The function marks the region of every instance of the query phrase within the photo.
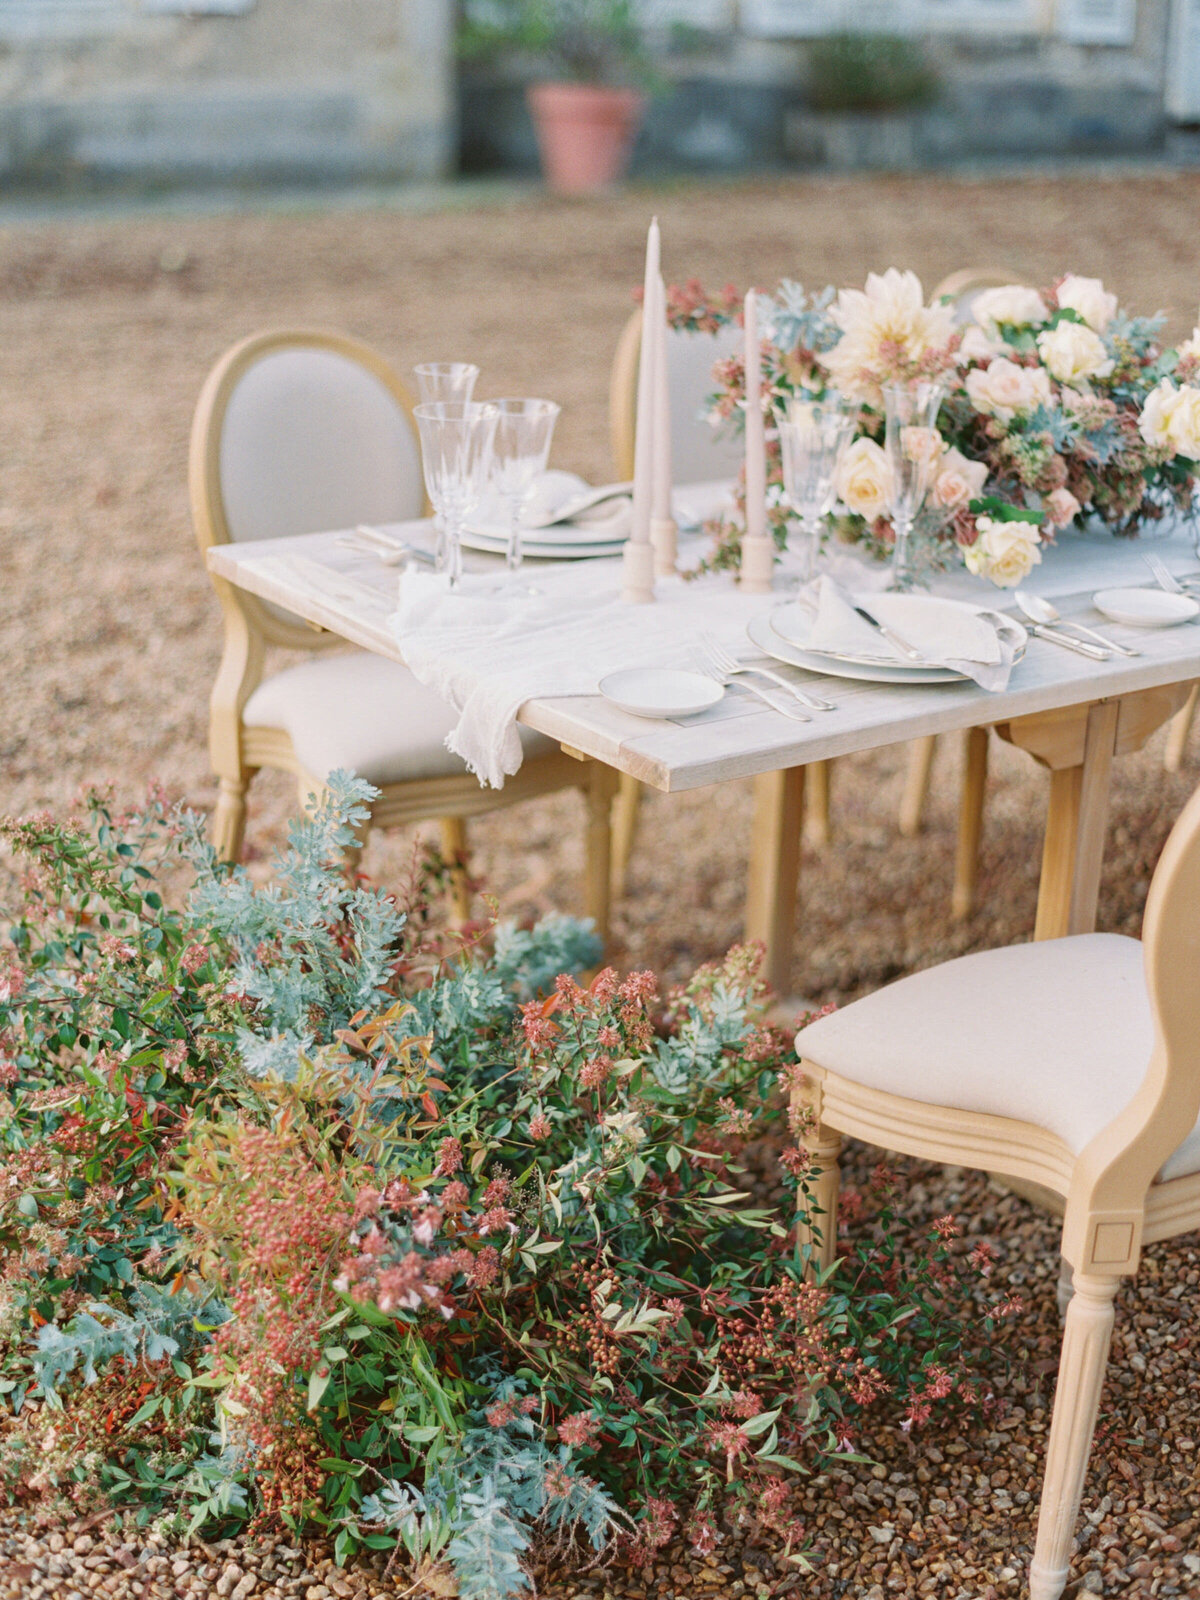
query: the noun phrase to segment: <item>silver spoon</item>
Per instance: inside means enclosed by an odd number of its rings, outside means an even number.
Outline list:
[[[1056,607],[1044,598],[1019,589],[1015,593],[1015,598],[1020,609],[1030,621],[1042,625],[1056,624],[1063,628],[1073,629],[1096,643],[1125,657],[1137,657],[1141,655],[1141,651],[1118,642],[1083,624],[1063,619]]]

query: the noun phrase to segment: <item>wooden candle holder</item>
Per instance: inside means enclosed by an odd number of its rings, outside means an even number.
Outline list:
[[[627,603],[642,604],[654,601],[655,550],[649,542],[630,540],[625,544],[623,558],[623,584],[621,598]]]
[[[743,537],[740,570],[740,588],[744,594],[766,594],[772,590],[775,558],[775,547],[773,537],[768,536],[747,536]]]
[[[673,518],[652,517],[650,527],[651,546],[654,552],[654,569],[657,576],[668,576],[676,573],[677,551],[677,524]]]

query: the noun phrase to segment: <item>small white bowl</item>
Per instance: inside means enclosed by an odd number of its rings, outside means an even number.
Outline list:
[[[1191,620],[1200,615],[1200,603],[1190,596],[1171,593],[1158,588],[1113,588],[1095,593],[1093,597],[1094,606],[1112,621],[1125,625],[1148,628],[1173,626]]]
[[[683,670],[649,668],[624,670],[609,675],[599,683],[600,693],[619,708],[639,717],[662,719],[696,714],[715,706],[723,698],[725,690],[723,685],[701,674]]]

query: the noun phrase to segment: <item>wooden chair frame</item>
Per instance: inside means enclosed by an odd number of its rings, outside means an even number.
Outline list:
[[[220,785],[213,823],[214,845],[221,859],[236,860],[242,851],[248,784],[261,767],[285,771],[296,776],[301,806],[307,807],[323,793],[324,781],[304,769],[285,728],[246,727],[242,713],[262,679],[268,646],[318,653],[345,648],[345,641],[306,622],[288,619],[250,593],[214,575],[224,626],[224,651],[210,698],[209,754]],[[465,860],[465,819],[571,786],[582,791],[587,809],[585,905],[602,935],[607,931],[610,897],[610,814],[617,776],[605,766],[557,751],[528,759],[501,791],[484,788],[470,772],[385,785],[372,808],[370,826],[387,827],[440,818],[445,852],[450,859]],[[231,542],[220,476],[220,442],[227,408],[240,380],[262,358],[287,349],[327,350],[360,364],[386,387],[412,422],[413,398],[383,358],[368,346],[337,331],[285,327],[252,335],[228,350],[211,371],[201,391],[192,426],[189,463],[189,493],[194,530],[202,554],[215,545]],[[462,921],[470,914],[465,869],[454,873],[455,910]]]
[[[1079,1510],[1114,1320],[1114,1300],[1121,1278],[1136,1273],[1142,1246],[1200,1227],[1200,1172],[1158,1183],[1155,1175],[1196,1124],[1200,1099],[1200,796],[1196,791],[1164,848],[1148,897],[1143,934],[1145,971],[1154,1019],[1155,1043],[1144,1080],[1128,1107],[1077,1155],[1051,1133],[1023,1122],[929,1104],[864,1087],[805,1056],[803,1032],[797,1038],[802,1075],[794,1100],[809,1129],[803,1137],[816,1170],[806,1235],[817,1265],[829,1265],[835,1258],[839,1155],[844,1134],[917,1158],[983,1169],[1058,1197],[1063,1213],[1062,1255],[1072,1275],[1030,1584],[1031,1600],[1057,1600],[1068,1579],[1073,1529]]]

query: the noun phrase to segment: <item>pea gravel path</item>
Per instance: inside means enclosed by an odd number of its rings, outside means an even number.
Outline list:
[[[125,797],[156,776],[203,807],[213,799],[204,746],[205,701],[219,651],[217,612],[188,532],[184,470],[190,411],[206,370],[230,342],[266,324],[329,324],[366,337],[404,371],[417,359],[467,354],[484,368],[481,392],[547,392],[565,404],[555,459],[592,477],[607,477],[606,376],[651,209],[662,218],[668,273],[711,283],[858,282],[870,267],[913,266],[929,284],[962,264],[1003,263],[1035,282],[1066,268],[1099,275],[1138,310],[1166,309],[1172,338],[1190,332],[1200,286],[1195,247],[1198,174],[975,180],[915,177],[675,187],[583,203],[522,201],[421,215],[375,210],[21,225],[0,232],[0,810],[64,805],[84,781],[112,781]],[[847,1466],[808,1485],[804,1517],[820,1558],[813,1578],[731,1532],[707,1563],[673,1548],[653,1570],[546,1575],[545,1596],[797,1595],[874,1600],[919,1594],[961,1600],[1018,1595],[1028,1558],[1058,1331],[1053,1223],[976,1176],[909,1167],[913,1221],[954,1209],[997,1248],[999,1274],[1028,1299],[1016,1332],[1024,1360],[997,1385],[1009,1407],[994,1430],[871,1434],[875,1466]],[[943,740],[926,833],[903,842],[894,830],[903,752],[885,751],[837,766],[834,844],[806,855],[798,935],[804,992],[843,1001],[906,971],[976,948],[1029,936],[1045,790],[1039,773],[1006,747],[996,748],[983,853],[983,907],[962,926],[947,919],[958,750]],[[1196,1346],[1200,1242],[1193,1236],[1149,1250],[1137,1285],[1125,1288],[1073,1582],[1079,1593],[1200,1596],[1200,1349]],[[399,1595],[406,1587],[370,1568],[339,1575],[318,1546],[156,1550],[107,1525],[50,1532],[0,1514],[0,1600],[47,1595]],[[649,802],[627,901],[617,912],[613,959],[679,976],[738,937],[748,822],[745,785]],[[476,869],[514,915],[573,903],[579,859],[576,803],[562,796],[475,825]],[[1100,926],[1136,934],[1152,863],[1198,772],[1196,746],[1183,775],[1164,777],[1159,740],[1117,771]],[[255,788],[249,838],[261,872],[293,801],[290,784],[266,775]],[[411,833],[374,839],[364,865],[384,882],[401,876],[412,856]]]

